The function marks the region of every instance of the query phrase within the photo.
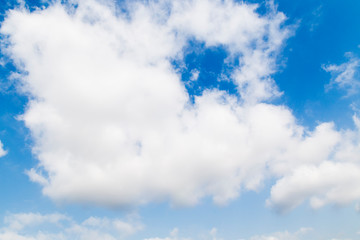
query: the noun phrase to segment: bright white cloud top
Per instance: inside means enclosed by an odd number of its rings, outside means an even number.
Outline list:
[[[22,91],[30,95],[31,99],[22,119],[31,132],[34,143],[33,150],[40,163],[28,172],[29,177],[43,186],[43,193],[57,201],[91,203],[108,206],[122,206],[144,204],[155,201],[168,201],[176,205],[193,205],[209,195],[219,205],[238,197],[242,191],[260,190],[266,179],[276,179],[267,203],[282,211],[290,210],[306,200],[315,208],[328,204],[348,204],[360,197],[360,156],[360,120],[354,116],[355,130],[336,130],[334,123],[320,123],[313,132],[298,124],[290,109],[284,106],[267,102],[281,95],[271,76],[276,70],[276,56],[292,33],[292,26],[285,26],[286,17],[270,4],[266,15],[256,13],[256,5],[216,0],[157,1],[145,4],[138,2],[128,3],[126,13],[115,11],[107,5],[94,1],[80,1],[78,6],[56,4],[45,9],[32,12],[23,9],[11,10],[1,28],[1,33],[8,37],[7,53],[24,73],[20,78]],[[207,90],[192,103],[180,75],[172,63],[174,59],[182,62],[188,41],[195,40],[204,43],[206,47],[225,47],[229,58],[238,58],[240,65],[230,73],[231,79],[237,87],[238,97],[216,89]],[[329,66],[327,70],[336,69]]]

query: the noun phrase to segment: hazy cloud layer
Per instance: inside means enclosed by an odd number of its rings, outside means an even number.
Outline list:
[[[130,235],[135,234],[143,229],[143,225],[139,221],[137,216],[129,215],[126,220],[104,218],[90,217],[81,222],[76,222],[69,216],[60,213],[46,214],[42,214],[29,212],[27,213],[9,214],[5,216],[3,225],[0,229],[0,240],[96,240],[100,239],[109,240],[115,240],[128,239]],[[245,240],[299,240],[304,239],[312,232],[312,228],[303,228],[293,233],[286,231],[265,235],[256,235]],[[183,237],[178,228],[173,228],[167,237],[153,237],[143,239],[145,240],[194,240],[198,239],[209,240],[227,240],[218,236],[218,230],[214,228],[207,232],[196,236],[187,237]]]
[[[259,235],[251,237],[250,240],[293,240],[308,239],[308,236],[306,236],[308,233],[312,231],[312,229],[310,228],[301,228],[301,229],[293,233],[289,232],[290,231],[277,232],[272,234],[266,235]]]
[[[290,231],[277,232],[272,234],[262,235],[257,235],[246,239],[242,238],[238,239],[239,240],[297,240],[306,239],[307,236],[308,238],[308,233],[312,231],[312,229],[310,228],[301,228],[301,229],[293,233],[289,232]],[[179,230],[176,228],[170,232],[170,236],[166,237],[157,237],[145,239],[146,240],[193,240],[197,239],[210,240],[227,240],[218,236],[217,229],[215,228],[211,229],[208,234],[201,235],[201,237],[193,237],[189,238],[179,237]]]
[[[322,123],[312,132],[299,125],[289,109],[285,106],[271,104],[263,102],[282,95],[270,75],[276,71],[276,57],[292,31],[285,24],[286,17],[269,3],[268,14],[258,15],[255,5],[216,0],[152,1],[148,3],[132,2],[126,6],[126,13],[117,11],[95,1],[81,1],[76,9],[68,5],[55,4],[46,9],[32,12],[22,9],[10,11],[1,29],[1,33],[7,36],[7,46],[5,50],[23,72],[19,79],[21,90],[31,96],[30,100],[22,119],[31,132],[34,143],[33,151],[40,164],[27,172],[30,179],[43,185],[43,193],[57,201],[86,202],[109,206],[119,206],[169,200],[172,204],[195,205],[202,197],[211,196],[216,203],[223,204],[238,197],[242,190],[259,190],[266,179],[273,178],[278,179],[272,189],[268,204],[283,211],[290,210],[309,198],[313,207],[319,207],[327,203],[347,203],[360,198],[360,187],[352,183],[358,182],[360,169],[359,120],[354,117],[357,127],[354,131],[336,130],[332,123]],[[218,90],[206,90],[192,104],[180,76],[172,64],[173,60],[182,61],[187,42],[194,39],[204,43],[206,47],[225,47],[229,58],[238,58],[239,66],[229,74],[237,87],[238,97]]]
[[[71,217],[57,213],[44,215],[37,213],[21,213],[17,214],[9,214],[4,219],[4,226],[0,230],[0,240],[68,240],[72,239],[83,240],[93,240],[97,239],[112,240],[118,240],[130,235],[142,229],[142,225],[135,216],[130,216],[125,221],[118,219],[114,219],[91,217],[80,223],[74,221]]]

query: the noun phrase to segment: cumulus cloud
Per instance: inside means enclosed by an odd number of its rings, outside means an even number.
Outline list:
[[[358,165],[347,163],[341,163],[325,162],[318,166],[304,166],[297,169],[291,174],[279,180],[271,190],[271,202],[278,206],[281,206],[282,208],[291,209],[302,203],[306,199],[310,199],[310,205],[314,208],[319,208],[328,203],[335,203],[338,205],[342,205],[349,204],[355,200],[360,198],[360,189],[355,185],[359,180],[360,169]]]
[[[337,87],[343,89],[347,92],[347,96],[352,95],[358,92],[360,85],[359,71],[360,65],[360,60],[351,53],[347,53],[348,61],[339,65],[332,64],[328,65],[323,65],[323,69],[331,74],[332,78],[330,82],[326,87],[327,90],[332,89],[330,88]]]
[[[332,123],[322,123],[312,132],[297,123],[289,108],[284,106],[265,103],[281,94],[271,76],[276,70],[277,55],[291,33],[291,27],[285,25],[286,17],[270,4],[267,14],[261,15],[256,12],[257,5],[219,0],[151,1],[146,3],[135,1],[124,3],[124,11],[115,11],[113,7],[96,1],[88,0],[79,2],[75,9],[72,5],[55,3],[44,9],[30,12],[25,9],[16,9],[9,12],[0,29],[6,40],[5,51],[22,72],[19,81],[19,89],[30,96],[26,110],[21,118],[30,130],[34,142],[33,151],[40,164],[27,172],[30,179],[42,185],[44,194],[57,201],[83,202],[109,206],[120,206],[168,200],[176,205],[193,205],[206,196],[211,196],[216,203],[223,204],[238,197],[242,190],[260,190],[265,179],[274,178],[278,180],[272,189],[268,204],[283,209],[290,209],[310,198],[314,207],[327,203],[344,203],[359,198],[358,194],[348,194],[336,197],[332,192],[353,179],[357,181],[359,138],[358,131],[337,131]],[[207,89],[192,102],[174,62],[184,61],[184,51],[190,40],[203,43],[206,48],[223,47],[230,58],[236,58],[240,64],[228,73],[237,88],[237,96],[215,89]],[[313,174],[312,178],[320,182],[314,186],[298,179],[304,174]],[[339,181],[330,178],[334,173]]]
[[[5,151],[4,148],[3,144],[0,140],[0,157],[2,157],[6,155],[7,153],[6,149]]]
[[[327,134],[333,134],[333,138],[329,135],[326,138],[334,143],[328,145],[327,154],[320,158],[317,163],[314,161],[298,166],[278,180],[271,190],[271,196],[267,203],[272,206],[277,207],[282,211],[286,211],[292,209],[307,200],[313,208],[319,208],[327,204],[335,204],[340,206],[351,203],[360,198],[360,188],[355,184],[359,181],[360,167],[359,163],[360,143],[360,120],[354,115],[354,121],[356,126],[356,130],[349,130],[338,132],[332,130],[327,132]],[[316,141],[317,144],[322,141]],[[325,148],[322,152],[326,152]],[[318,147],[321,145],[314,145]]]
[[[130,235],[142,229],[142,224],[135,218],[130,216],[125,221],[118,219],[114,219],[91,217],[80,223],[76,222],[70,217],[63,214],[56,213],[52,214],[26,213],[20,213],[18,214],[9,214],[4,219],[4,226],[0,230],[0,240],[66,240],[70,239],[89,240],[95,239],[118,240]]]
[[[7,51],[15,62],[27,72],[21,79],[22,90],[33,96],[22,119],[30,130],[35,141],[34,152],[39,160],[39,167],[28,172],[31,179],[43,185],[45,194],[57,200],[86,201],[109,205],[138,204],[170,198],[174,204],[195,204],[202,196],[211,195],[217,203],[223,203],[238,196],[242,184],[251,189],[257,188],[263,178],[261,172],[269,158],[266,154],[258,157],[256,147],[269,149],[273,146],[262,146],[266,140],[280,130],[279,138],[287,138],[296,127],[289,110],[285,108],[258,103],[260,99],[267,99],[276,88],[269,76],[274,70],[275,60],[274,56],[289,33],[288,29],[281,26],[285,18],[283,14],[274,12],[264,16],[257,15],[255,5],[207,0],[203,1],[162,1],[145,4],[138,2],[128,5],[128,16],[117,15],[106,6],[94,1],[81,1],[74,12],[69,13],[64,5],[56,4],[44,10],[29,13],[25,10],[14,10],[10,12],[1,29],[2,33],[8,36],[9,45]],[[179,75],[171,63],[172,59],[182,58],[182,50],[190,38],[195,38],[209,46],[225,46],[231,55],[240,55],[241,65],[234,74],[234,81],[239,83],[239,90],[245,103],[241,106],[237,98],[216,90],[205,92],[196,98],[194,104],[189,104],[189,97]],[[275,147],[280,147],[281,139],[273,141]],[[259,122],[258,117],[269,120]],[[267,130],[271,123],[277,125]]]

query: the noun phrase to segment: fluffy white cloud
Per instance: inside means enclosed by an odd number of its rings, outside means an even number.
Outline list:
[[[348,130],[339,132],[332,131],[325,131],[327,135],[323,135],[328,141],[332,142],[327,149],[324,149],[320,152],[328,152],[322,158],[318,158],[318,161],[313,160],[308,163],[298,166],[278,180],[271,190],[271,196],[267,204],[277,207],[282,211],[287,211],[297,206],[308,199],[310,204],[314,208],[318,208],[330,203],[340,205],[349,204],[360,198],[360,187],[356,184],[360,179],[360,122],[358,118],[354,116],[354,121],[357,128],[352,131]],[[316,140],[312,146],[317,148],[321,147],[320,143],[325,141]]]
[[[356,184],[360,179],[360,169],[359,165],[348,163],[341,163],[325,162],[318,166],[304,166],[297,169],[291,174],[279,180],[271,190],[271,203],[275,203],[275,205],[288,209],[292,209],[301,203],[306,199],[310,199],[310,205],[314,208],[318,208],[323,206],[328,203],[335,203],[339,205],[349,204],[355,200],[360,198],[360,189]]]
[[[7,153],[6,149],[5,151],[4,148],[3,143],[0,141],[0,157],[5,156]]]
[[[212,195],[217,203],[223,203],[237,196],[243,182],[248,189],[256,189],[260,184],[265,163],[271,157],[269,153],[259,155],[257,147],[277,152],[283,141],[290,137],[296,128],[293,118],[287,108],[257,103],[256,99],[266,99],[270,93],[263,94],[262,90],[275,88],[268,76],[274,71],[274,56],[281,43],[288,34],[288,29],[280,27],[284,19],[283,14],[272,12],[262,17],[255,12],[255,6],[238,3],[208,0],[204,1],[169,1],[151,2],[146,5],[136,2],[128,5],[128,16],[116,15],[108,7],[93,1],[81,1],[76,10],[68,12],[65,6],[56,4],[45,10],[30,13],[25,10],[15,10],[10,12],[1,29],[2,33],[9,36],[8,54],[28,73],[21,78],[22,90],[34,96],[22,118],[31,131],[35,141],[34,152],[40,161],[39,168],[28,171],[31,179],[44,185],[44,193],[57,200],[86,201],[109,205],[138,204],[169,198],[176,204],[194,204],[203,196]],[[195,38],[209,46],[225,46],[231,55],[240,55],[241,66],[234,74],[234,81],[244,82],[242,74],[250,74],[246,88],[239,84],[239,92],[244,93],[242,106],[237,99],[219,91],[209,91],[196,98],[195,104],[191,105],[183,83],[171,63],[172,59],[182,58],[182,50],[189,38]],[[257,82],[265,84],[261,91],[252,91]],[[276,134],[280,137],[269,145],[264,142]],[[263,69],[259,69],[259,60]]]
[[[101,218],[91,217],[80,223],[75,222],[71,217],[61,214],[56,213],[43,215],[38,213],[22,213],[7,215],[4,220],[5,225],[0,230],[0,240],[67,240],[71,239],[88,240],[97,239],[114,240],[121,239],[142,229],[142,224],[135,218],[130,215],[126,221],[118,219]]]
[[[79,2],[77,8],[56,3],[45,9],[32,12],[22,9],[10,10],[0,32],[8,38],[5,50],[23,72],[19,79],[20,90],[32,96],[22,119],[31,132],[34,142],[33,151],[39,160],[39,165],[28,171],[29,178],[42,185],[44,194],[58,201],[86,202],[109,206],[143,204],[153,201],[170,200],[173,204],[194,205],[203,197],[211,195],[216,203],[223,204],[237,197],[242,190],[258,190],[266,178],[278,178],[268,203],[282,209],[289,209],[312,197],[313,206],[320,206],[321,201],[338,204],[360,198],[357,194],[335,197],[330,193],[355,177],[358,166],[359,136],[357,131],[336,131],[332,123],[322,123],[312,132],[297,124],[289,108],[263,102],[281,94],[270,76],[276,71],[276,56],[291,31],[283,24],[286,18],[271,5],[266,15],[258,15],[255,5],[231,1],[205,0],[130,2],[125,7],[125,14],[99,2],[88,0]],[[229,74],[237,87],[239,96],[232,96],[218,90],[208,90],[191,102],[180,76],[173,64],[173,60],[182,61],[187,42],[194,39],[210,47],[223,47],[228,52],[228,59],[238,58],[240,65]],[[316,186],[298,180],[305,172],[320,180]],[[334,181],[328,171],[334,171],[340,181]]]
[[[332,64],[323,66],[323,69],[331,74],[332,78],[330,82],[326,87],[330,89],[336,86],[345,90],[346,90],[348,95],[352,95],[358,92],[360,85],[360,77],[359,73],[360,65],[360,60],[351,53],[347,53],[349,60],[342,64],[338,65]]]

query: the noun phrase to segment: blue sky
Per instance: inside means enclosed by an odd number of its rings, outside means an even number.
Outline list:
[[[82,239],[205,240],[298,240],[309,239],[332,240],[358,239],[360,230],[360,100],[359,96],[360,84],[360,2],[355,0],[254,1],[178,0],[145,1],[76,0],[72,1],[6,1],[0,4],[1,35],[0,83],[0,240]]]

